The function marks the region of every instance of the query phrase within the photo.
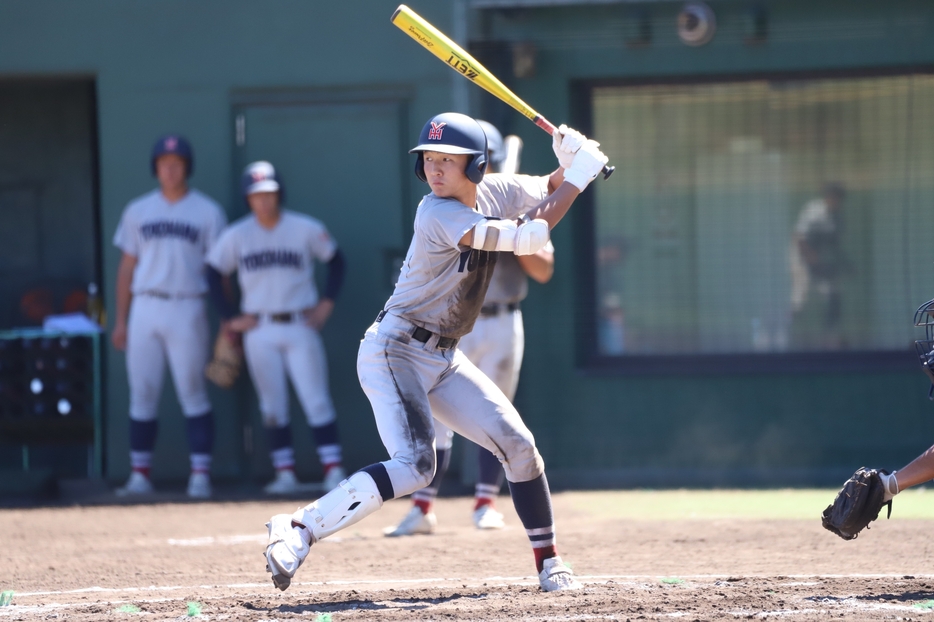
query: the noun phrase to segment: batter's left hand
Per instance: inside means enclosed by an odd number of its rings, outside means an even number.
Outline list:
[[[307,325],[319,331],[323,328],[333,311],[335,302],[329,298],[325,298],[320,300],[316,306],[306,309],[303,312]]]
[[[579,149],[587,139],[584,135],[577,131],[563,124],[556,129],[553,135],[553,149],[562,169],[566,169],[570,167],[574,156]]]

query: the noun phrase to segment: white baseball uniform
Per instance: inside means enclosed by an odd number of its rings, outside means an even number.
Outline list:
[[[258,395],[266,427],[282,427],[290,422],[286,373],[291,380],[310,425],[318,427],[333,422],[336,416],[329,392],[326,356],[319,332],[306,324],[302,311],[316,305],[319,299],[314,279],[314,262],[330,262],[337,249],[337,244],[320,221],[299,213],[283,210],[279,221],[271,231],[261,226],[252,214],[240,219],[225,230],[209,254],[207,262],[225,276],[236,271],[242,295],[241,312],[258,316],[259,324],[244,335],[244,351],[249,371]]]
[[[458,433],[491,451],[502,461],[509,482],[527,482],[542,475],[544,466],[531,434],[505,394],[452,344],[470,332],[480,311],[499,254],[460,247],[459,240],[486,217],[515,219],[539,204],[547,195],[547,177],[487,175],[477,187],[477,209],[431,194],[424,197],[416,212],[414,235],[394,291],[378,321],[368,329],[358,352],[358,376],[373,409],[380,436],[391,457],[384,464],[396,497],[411,493],[429,484],[435,469],[435,437],[433,417]]]
[[[183,413],[189,417],[202,415],[211,410],[202,371],[209,358],[209,332],[203,295],[208,290],[204,274],[204,257],[226,224],[226,216],[220,205],[193,188],[178,202],[169,203],[158,189],[133,200],[125,209],[113,240],[114,244],[125,253],[138,258],[131,285],[133,297],[128,317],[126,359],[130,390],[130,417],[138,421],[155,421],[167,358]]]

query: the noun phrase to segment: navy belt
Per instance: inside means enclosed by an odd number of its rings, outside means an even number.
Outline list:
[[[436,334],[422,327],[415,326],[411,333],[412,338],[422,343],[427,343]],[[459,340],[455,338],[439,336],[437,343],[437,348],[444,350],[454,348]],[[381,310],[377,316],[375,321],[378,323],[384,318],[387,313],[385,310]]]
[[[480,315],[488,317],[495,316],[508,311],[510,313],[519,310],[520,306],[519,302],[511,302],[509,303],[493,303],[481,306]]]

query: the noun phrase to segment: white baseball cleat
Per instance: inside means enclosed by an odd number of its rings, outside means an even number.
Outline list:
[[[505,526],[503,514],[499,512],[489,504],[480,507],[473,512],[473,521],[476,528],[484,530],[503,529]]]
[[[556,557],[545,559],[543,563],[543,569],[539,576],[541,588],[546,592],[581,589],[582,585],[574,578],[572,570],[565,564],[560,557]]]
[[[207,499],[211,497],[212,492],[210,479],[208,474],[203,472],[192,472],[189,478],[187,488],[187,496],[196,499]]]
[[[300,485],[292,469],[281,469],[276,471],[276,475],[273,481],[266,485],[263,489],[265,494],[293,494],[300,491]]]
[[[266,525],[269,530],[269,538],[265,553],[267,565],[266,570],[271,573],[274,586],[283,591],[289,587],[292,578],[310,551],[310,544],[306,541],[301,532],[301,527],[292,527],[292,515],[281,514],[273,516]]]
[[[336,488],[347,476],[345,470],[340,466],[333,466],[327,473],[324,478],[323,483],[324,492],[328,492]]]
[[[413,506],[408,513],[396,527],[387,527],[383,532],[385,536],[390,537],[408,536],[418,534],[430,534],[435,531],[437,524],[437,520],[434,513],[423,514],[421,509],[417,506]]]
[[[153,492],[153,487],[148,477],[142,473],[137,471],[132,471],[125,485],[115,490],[116,496],[128,496],[149,494]]]

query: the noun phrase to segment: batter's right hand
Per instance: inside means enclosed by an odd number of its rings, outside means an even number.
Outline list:
[[[116,323],[113,329],[111,337],[112,343],[117,350],[123,351],[126,349],[127,335],[127,328],[125,323]]]
[[[234,317],[223,325],[224,329],[235,332],[240,333],[246,332],[256,327],[258,323],[256,316],[247,314]]]

